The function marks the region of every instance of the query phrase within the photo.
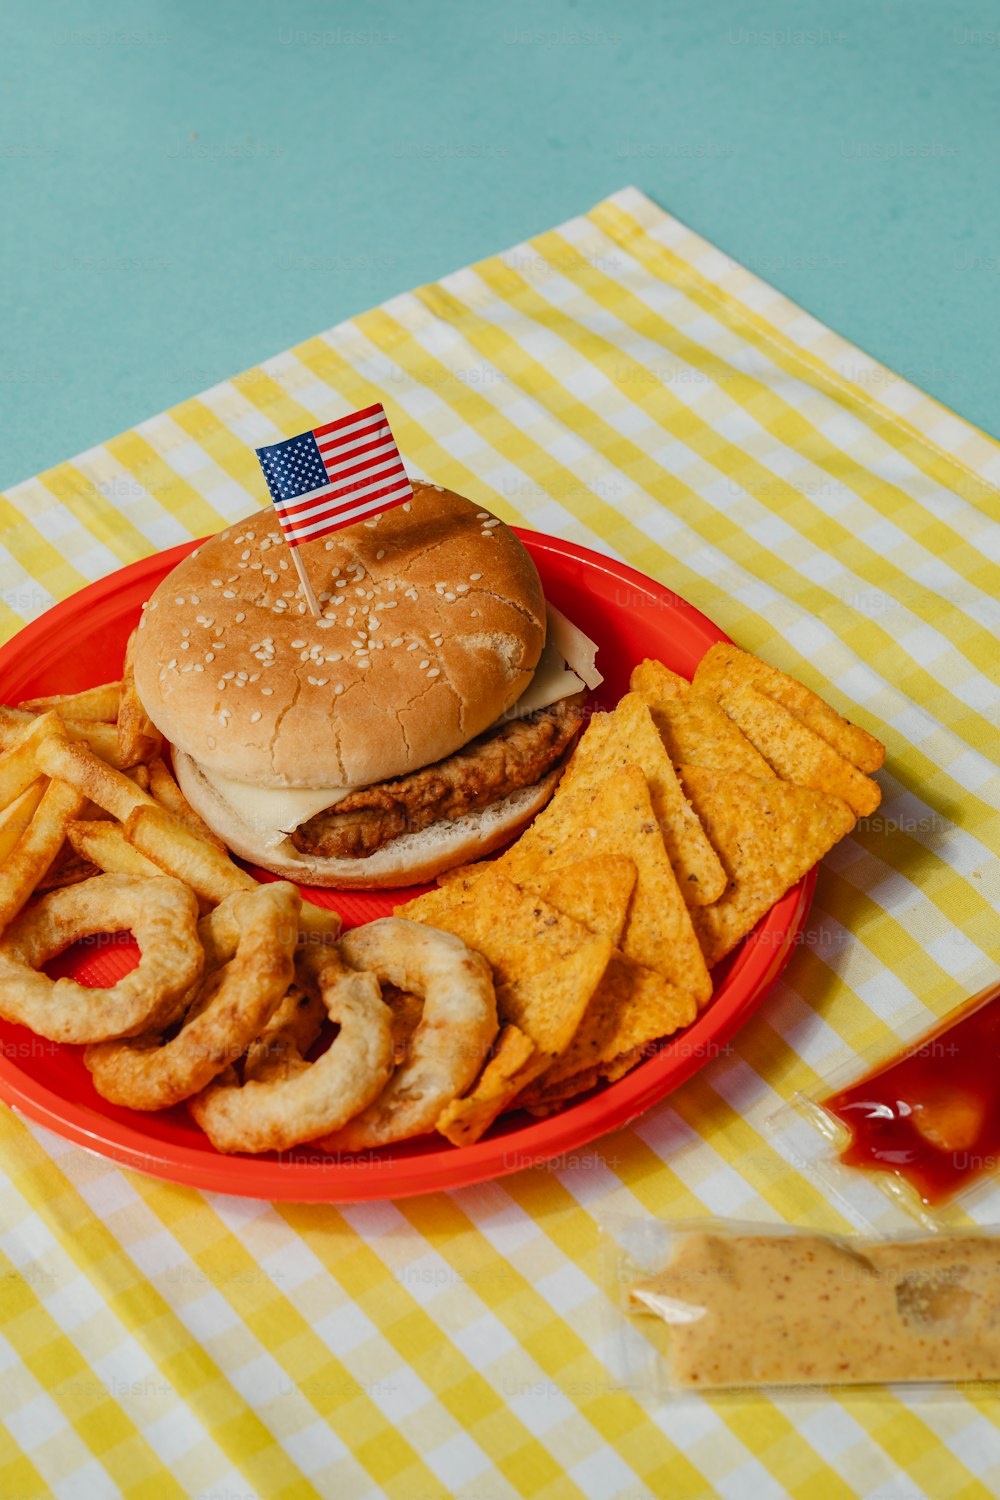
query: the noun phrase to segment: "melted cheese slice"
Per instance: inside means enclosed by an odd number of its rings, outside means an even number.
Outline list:
[[[596,687],[603,679],[593,666],[598,646],[552,606],[547,606],[548,624],[546,643],[533,677],[520,699],[495,722],[505,723],[541,710],[588,687]],[[264,788],[230,778],[198,764],[202,776],[256,833],[268,842],[275,843],[311,817],[345,799],[355,787],[304,788]]]
[[[199,770],[204,778],[236,811],[243,820],[258,833],[265,837],[276,832],[288,833],[313,816],[347,797],[354,787],[319,788],[264,788],[233,779],[199,765]]]

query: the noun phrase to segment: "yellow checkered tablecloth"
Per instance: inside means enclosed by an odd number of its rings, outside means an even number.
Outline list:
[[[253,449],[382,398],[410,472],[480,498],[505,518],[603,550],[668,583],[747,647],[816,685],[888,742],[883,808],[822,864],[808,938],[738,1044],[633,1126],[564,1161],[454,1193],[354,1207],[276,1205],[207,1195],[121,1169],[0,1112],[0,1496],[275,1497],[651,1500],[655,1497],[989,1496],[1000,1491],[996,1400],[969,1392],[930,1399],[899,1392],[710,1401],[655,1407],[604,1387],[596,1219],[605,1210],[672,1216],[712,1213],[842,1228],[845,1222],[764,1131],[780,1099],[815,1084],[861,1049],[905,1035],[987,981],[1000,958],[998,728],[1000,447],[839,338],[630,188],[562,227],[339,326],[18,487],[3,498],[0,573],[3,635],[113,568],[238,519],[267,500]],[[978,1219],[1000,1220],[996,1193],[977,1204]]]

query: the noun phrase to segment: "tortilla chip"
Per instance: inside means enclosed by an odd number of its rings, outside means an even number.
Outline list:
[[[688,695],[651,704],[650,710],[671,761],[676,766],[685,764],[767,778],[776,774],[717,700],[691,691]]]
[[[515,881],[521,888],[541,895],[557,909],[594,933],[605,936],[615,945],[620,939],[636,877],[635,864],[625,856],[604,855],[593,858],[586,858]],[[434,923],[434,914],[456,900],[460,893],[471,891],[483,877],[491,873],[503,873],[499,861],[464,867],[440,888],[395,909],[397,914]],[[442,891],[448,892],[447,899],[442,899]]]
[[[750,684],[720,693],[720,704],[782,779],[795,785],[823,791],[846,802],[858,817],[873,813],[881,801],[881,792],[876,782],[865,775],[783,706]]]
[[[436,919],[462,899],[463,894],[470,890],[476,882],[470,880],[467,884],[451,882],[447,885],[431,889],[424,894],[394,908],[394,915],[412,920],[425,922],[430,925],[440,925]],[[483,873],[492,867],[484,865]]]
[[[696,1017],[698,1009],[694,996],[667,981],[659,974],[626,958],[621,952],[612,955],[604,975],[568,1048],[539,1079],[536,1088],[539,1093],[550,1092],[556,1085],[588,1068],[609,1065],[622,1054],[663,1038],[692,1022]]]
[[[645,777],[666,850],[684,898],[690,906],[714,902],[725,888],[726,875],[699,821],[686,800],[647,705],[636,692],[623,697],[612,714],[596,714],[576,748],[557,795],[561,797],[596,791],[607,779],[610,772],[625,765],[639,766]]]
[[[685,695],[690,685],[688,680],[668,668],[660,660],[646,659],[633,669],[630,679],[630,691],[639,695],[648,704]]]
[[[696,670],[694,681],[696,689],[716,698],[748,680],[781,705],[863,772],[873,772],[883,764],[885,747],[873,736],[844,718],[820,697],[795,679],[755,657],[741,651],[734,646],[721,643],[710,648]]]
[[[605,936],[615,946],[620,940],[637,875],[635,863],[624,856],[611,854],[578,860],[543,876],[532,877],[525,882],[525,888],[536,891],[560,912],[572,918],[590,931]]]
[[[671,866],[653,810],[645,777],[639,768],[631,764],[613,772],[599,789],[571,794],[558,793],[519,840],[493,867],[512,880],[523,880],[548,867],[552,862],[603,854],[624,854],[636,864],[637,878],[620,945],[626,956],[656,971],[680,989],[690,991],[701,1005],[711,996],[711,982],[686,907]]]
[[[514,1025],[503,1026],[495,1045],[493,1052],[470,1094],[447,1105],[437,1120],[436,1129],[457,1147],[476,1142],[523,1088],[527,1068],[536,1054],[534,1043]]]
[[[624,1076],[642,1061],[645,1055],[642,1048],[635,1048],[603,1064],[586,1069],[569,1077],[549,1090],[536,1093],[534,1086],[520,1099],[516,1101],[516,1106],[537,1117],[546,1117],[561,1110],[584,1093],[588,1093],[603,1080],[612,1083]]]
[[[686,792],[708,828],[729,872],[732,884],[713,907],[699,908],[692,915],[709,968],[732,950],[779,898],[805,874],[855,823],[853,812],[842,799],[775,779],[767,780],[726,774],[697,767],[680,767],[680,774]]]
[[[539,1051],[539,1072],[567,1048],[614,950],[608,938],[593,934],[535,894],[522,891],[492,868],[467,892],[445,887],[418,898],[402,910],[405,915],[452,932],[485,957],[493,971],[500,1022],[513,1024],[528,1036]]]

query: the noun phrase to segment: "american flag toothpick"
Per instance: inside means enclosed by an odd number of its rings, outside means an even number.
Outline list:
[[[376,515],[412,499],[412,490],[381,403],[376,404],[294,437],[256,450],[286,542],[290,548],[309,607],[317,617],[321,610],[297,550],[302,542],[318,538]]]

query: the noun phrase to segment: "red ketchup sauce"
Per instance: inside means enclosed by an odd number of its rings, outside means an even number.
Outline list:
[[[824,1108],[850,1132],[851,1139],[839,1154],[845,1164],[894,1174],[911,1186],[926,1205],[947,1201],[972,1180],[1000,1169],[1000,985],[995,985],[968,1001],[954,1016],[859,1081],[821,1101]]]

